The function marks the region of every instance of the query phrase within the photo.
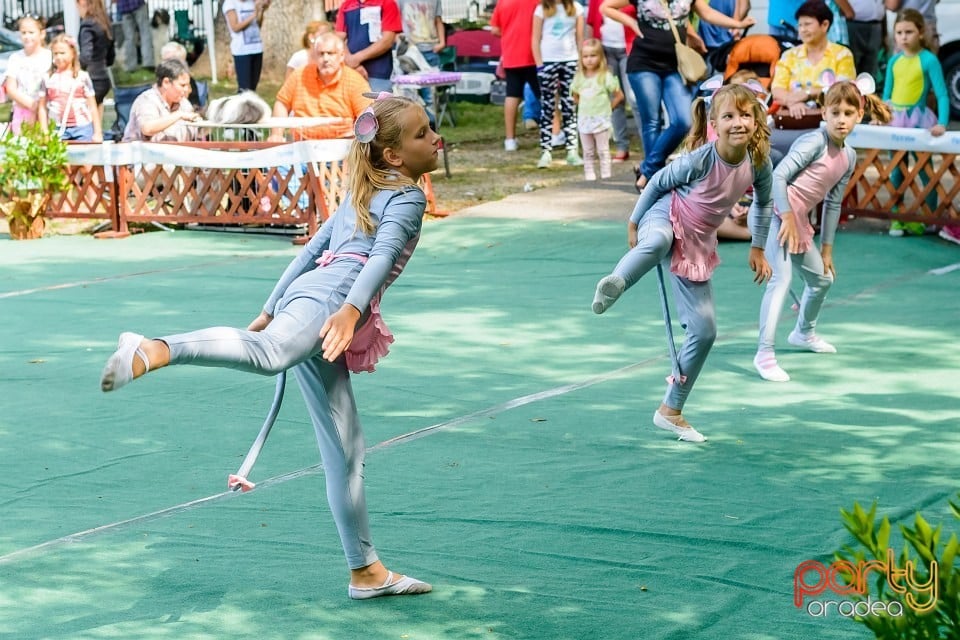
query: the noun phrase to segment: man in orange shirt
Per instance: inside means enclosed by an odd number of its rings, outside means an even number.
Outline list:
[[[352,136],[354,121],[372,101],[362,94],[371,90],[368,82],[358,72],[344,65],[345,54],[343,41],[333,33],[322,33],[315,36],[311,42],[310,62],[305,66],[293,72],[284,82],[277,95],[273,111],[273,117],[341,117],[341,122],[304,129],[303,136],[312,139],[326,139]],[[284,133],[280,130],[273,130],[270,141],[282,141]]]

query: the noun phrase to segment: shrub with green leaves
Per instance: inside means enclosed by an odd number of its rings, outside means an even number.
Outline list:
[[[834,555],[837,560],[859,566],[861,562],[895,563],[894,574],[913,575],[917,584],[926,584],[931,589],[922,591],[910,588],[906,580],[894,580],[892,585],[887,572],[877,571],[870,573],[864,585],[864,592],[850,594],[854,600],[897,602],[902,606],[902,616],[878,615],[856,616],[855,620],[870,629],[879,640],[960,640],[960,573],[954,564],[960,543],[956,533],[951,533],[949,539],[943,544],[943,524],[932,527],[920,513],[916,514],[912,525],[902,523],[899,528],[905,542],[904,547],[898,556],[890,551],[891,524],[886,516],[878,522],[876,516],[876,502],[868,512],[855,503],[852,511],[841,510],[844,527],[855,537],[856,545],[846,545]],[[949,505],[955,518],[960,520],[960,506],[950,500]],[[842,578],[851,584],[855,576],[841,572]],[[931,594],[936,596],[935,603],[930,602]]]
[[[20,134],[2,139],[2,166],[0,166],[0,193],[7,197],[35,192],[51,193],[64,190],[68,185],[67,166],[67,144],[60,139],[55,130],[44,131],[37,123],[23,126]]]

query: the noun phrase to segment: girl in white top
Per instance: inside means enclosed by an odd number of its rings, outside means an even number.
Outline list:
[[[568,165],[579,166],[584,164],[578,153],[575,105],[569,89],[577,69],[580,44],[583,40],[584,19],[582,6],[573,0],[542,0],[534,11],[532,39],[532,46],[541,92],[540,142],[542,154],[537,167],[548,168],[552,161],[552,124],[558,96],[563,133],[566,137],[567,155],[566,160]]]
[[[36,122],[42,81],[51,68],[52,58],[50,50],[45,47],[45,28],[40,19],[28,15],[19,20],[18,27],[23,49],[13,53],[9,59],[4,86],[7,95],[13,103],[13,115],[11,129],[14,134],[18,134],[23,124]]]
[[[224,0],[222,8],[231,36],[230,46],[233,57],[239,91],[249,90],[255,91],[261,75],[263,55],[263,45],[260,31],[266,10],[270,5],[271,0]]]

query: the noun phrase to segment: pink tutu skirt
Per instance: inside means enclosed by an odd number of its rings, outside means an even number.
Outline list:
[[[367,372],[374,372],[377,361],[389,353],[389,346],[395,339],[381,315],[379,305],[380,293],[369,302],[370,314],[367,321],[360,328],[356,330],[350,345],[344,353],[347,369],[354,373]],[[321,267],[327,266],[338,258],[353,258],[365,265],[368,260],[367,256],[352,253],[336,254],[326,249],[320,258],[316,260],[316,264]]]
[[[389,328],[380,314],[379,301],[379,295],[370,302],[370,315],[368,319],[355,333],[352,341],[345,353],[346,364],[349,370],[354,373],[367,372],[373,372],[379,359],[389,354],[389,345],[394,342],[394,338]]]
[[[895,127],[929,129],[936,125],[938,122],[937,116],[927,106],[918,106],[907,109],[893,109],[893,118],[889,124]]]

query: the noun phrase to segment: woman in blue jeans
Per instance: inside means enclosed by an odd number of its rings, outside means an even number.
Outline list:
[[[685,43],[687,25],[691,13],[696,13],[705,22],[732,29],[744,29],[756,23],[752,16],[738,21],[709,7],[706,0],[604,0],[601,9],[603,14],[631,28],[636,35],[627,62],[628,79],[636,99],[645,158],[637,170],[636,189],[641,191],[651,176],[665,166],[667,158],[682,141],[690,129],[692,94],[679,73],[669,16],[673,18],[681,38]],[[637,8],[637,18],[632,17],[620,10],[631,3]],[[667,112],[670,124],[664,128],[661,114],[661,101]]]

